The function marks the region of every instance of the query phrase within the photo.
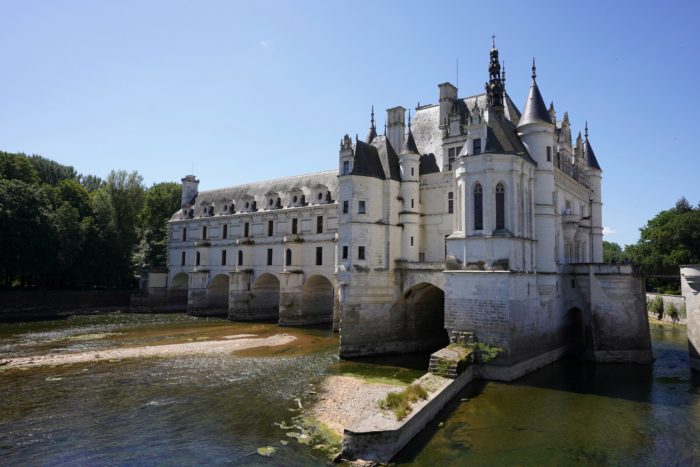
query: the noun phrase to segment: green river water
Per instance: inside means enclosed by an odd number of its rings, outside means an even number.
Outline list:
[[[282,332],[298,337],[293,343],[278,347],[252,349],[229,355],[148,358],[25,369],[0,369],[0,465],[325,465],[338,447],[298,408],[313,402],[318,383],[328,374],[352,374],[372,380],[410,382],[427,368],[427,355],[342,362],[336,357],[338,336],[326,330],[283,328],[270,324],[246,324],[176,315],[113,314],[73,316],[63,320],[0,325],[0,359],[111,348],[208,340],[235,334],[255,334],[262,337]],[[574,361],[560,361],[510,384],[475,382],[468,386],[395,460],[402,465],[692,465],[700,462],[700,378],[688,370],[685,327],[653,324],[652,335],[656,360],[653,366],[588,364]],[[269,457],[258,453],[258,447],[274,447]]]

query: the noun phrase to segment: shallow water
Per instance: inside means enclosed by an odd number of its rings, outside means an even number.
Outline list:
[[[140,345],[155,345],[218,338],[234,334],[270,335],[282,332],[295,335],[298,339],[285,346],[244,350],[233,356],[190,356],[118,361],[0,371],[0,465],[174,464],[327,465],[333,448],[319,436],[307,446],[286,433],[299,433],[300,404],[309,404],[316,384],[327,374],[355,374],[371,380],[406,383],[419,376],[427,365],[426,356],[348,361],[337,360],[337,336],[327,330],[283,328],[270,324],[243,324],[177,315],[144,315],[112,314],[69,317],[65,320],[0,325],[0,354],[3,358]],[[398,463],[424,465],[510,465],[693,464],[700,456],[700,379],[688,371],[685,328],[667,324],[651,326],[657,360],[652,367],[632,365],[594,365],[570,361],[553,364],[513,383],[473,383],[426,430],[397,456]],[[269,458],[258,454],[257,448],[269,445],[277,449]],[[318,442],[327,444],[326,449],[313,449]]]

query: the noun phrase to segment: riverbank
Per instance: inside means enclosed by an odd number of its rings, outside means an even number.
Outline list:
[[[209,355],[224,354],[242,350],[263,347],[284,345],[294,341],[296,337],[286,334],[277,334],[259,339],[252,334],[228,335],[220,340],[181,343],[133,347],[113,348],[63,354],[51,354],[0,360],[0,367],[9,368],[26,368],[42,366],[54,366],[80,363],[154,357],[163,357],[181,355]]]

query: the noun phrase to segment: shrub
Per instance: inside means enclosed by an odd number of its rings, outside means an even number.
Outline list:
[[[650,312],[651,312],[656,315],[659,320],[663,319],[664,309],[663,299],[662,297],[657,295],[653,300],[651,304]]]
[[[679,318],[679,313],[677,308],[673,303],[669,302],[665,305],[664,313],[671,318],[673,322],[677,322]]]
[[[426,399],[428,395],[427,391],[419,383],[412,384],[400,392],[392,392],[388,393],[385,399],[380,402],[380,408],[393,411],[398,421],[402,419],[412,411],[411,404],[421,399]]]

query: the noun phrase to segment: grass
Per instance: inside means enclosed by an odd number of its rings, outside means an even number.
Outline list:
[[[427,399],[428,393],[419,383],[413,383],[403,390],[399,392],[390,392],[385,399],[380,402],[380,407],[385,410],[391,410],[395,415],[397,420],[400,420],[404,418],[412,411],[411,404],[416,402],[420,399]]]

